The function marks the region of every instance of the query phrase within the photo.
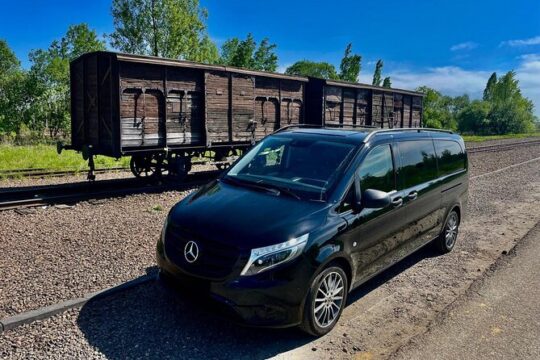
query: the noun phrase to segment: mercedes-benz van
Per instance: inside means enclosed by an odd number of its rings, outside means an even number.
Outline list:
[[[374,276],[430,242],[441,254],[451,251],[455,245],[459,227],[466,210],[468,187],[468,163],[463,139],[452,132],[426,129],[358,129],[302,127],[289,127],[266,137],[246,153],[218,178],[188,196],[173,207],[168,215],[157,245],[157,261],[163,276],[185,283],[200,285],[214,298],[245,322],[255,325],[281,327],[298,325],[307,332],[319,336],[329,332],[336,324],[346,304],[348,293]]]

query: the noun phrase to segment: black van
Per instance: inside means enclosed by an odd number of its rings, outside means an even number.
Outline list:
[[[466,209],[468,188],[468,164],[463,138],[451,132],[427,129],[362,129],[290,127],[266,137],[243,156],[217,179],[188,196],[171,209],[157,245],[157,261],[163,277],[205,288],[209,294],[245,322],[255,325],[281,327],[299,325],[312,335],[322,335],[330,331],[337,322],[346,303],[348,292],[428,243],[432,243],[442,254],[451,251],[455,244],[459,225]]]

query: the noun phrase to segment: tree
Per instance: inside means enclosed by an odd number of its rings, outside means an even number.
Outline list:
[[[381,86],[382,76],[383,60],[379,59],[376,64],[375,70],[374,72],[372,84],[376,86]]]
[[[277,69],[278,62],[278,58],[274,51],[276,44],[270,44],[268,38],[264,38],[259,45],[253,57],[254,61],[254,69],[257,70],[275,72]]]
[[[382,87],[389,88],[391,88],[392,84],[391,83],[391,78],[389,77],[385,77],[382,84]]]
[[[351,54],[352,50],[352,45],[350,42],[346,47],[344,55],[341,61],[339,78],[344,81],[357,82],[361,69],[361,56],[357,54]]]
[[[519,86],[519,82],[515,77],[515,71],[509,71],[503,76],[492,86],[489,119],[490,129],[495,134],[520,133],[532,131],[534,128],[533,102],[522,96]]]
[[[423,102],[423,122],[426,127],[435,128],[441,128],[453,130],[457,129],[457,122],[452,110],[452,103],[453,99],[451,97],[442,95],[441,93],[429,87],[424,86],[416,89],[416,90],[425,94]]]
[[[478,134],[488,134],[489,122],[488,117],[490,106],[488,102],[479,100],[475,100],[468,105],[462,110],[461,110],[457,116],[458,128],[460,132]]]
[[[306,60],[301,60],[303,61],[298,61],[286,69],[285,74],[291,75],[302,76],[307,76],[325,79],[339,79],[339,77],[334,66],[326,62],[314,62]]]
[[[23,122],[21,114],[26,106],[26,98],[29,93],[25,91],[26,79],[26,73],[20,67],[20,63],[16,55],[10,48],[6,41],[0,39],[0,134],[10,134],[18,132]]]
[[[113,0],[111,9],[115,31],[109,35],[111,46],[123,52],[136,54],[149,55],[211,63],[217,62],[218,58],[217,48],[208,36],[206,27],[207,11],[199,6],[199,0]]]
[[[276,45],[270,43],[268,38],[264,38],[258,45],[250,32],[244,41],[237,38],[228,39],[222,46],[221,51],[220,63],[226,65],[263,71],[276,71],[278,59],[275,51]]]
[[[486,101],[491,101],[492,99],[494,88],[497,83],[497,77],[496,72],[493,72],[488,81],[484,90],[483,95],[483,100]]]
[[[0,38],[0,77],[10,74],[19,69],[20,63],[15,54],[9,47],[6,41]]]
[[[33,96],[28,101],[27,122],[31,130],[39,130],[48,129],[51,137],[56,136],[61,132],[67,132],[69,128],[69,65],[70,61],[83,54],[88,52],[106,49],[105,42],[98,37],[97,33],[85,24],[71,25],[62,39],[53,41],[47,50],[40,49],[31,52],[29,56],[32,65],[28,75],[28,82],[26,88],[31,90]]]

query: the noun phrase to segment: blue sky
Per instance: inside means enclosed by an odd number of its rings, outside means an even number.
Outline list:
[[[479,97],[491,72],[516,71],[524,93],[536,103],[535,113],[540,116],[540,0],[445,1],[390,1],[314,1],[201,0],[209,12],[208,27],[210,36],[219,44],[229,37],[236,36],[244,37],[250,31],[258,39],[268,36],[277,46],[281,71],[299,59],[327,61],[338,65],[346,44],[352,41],[354,50],[364,56],[360,81],[370,82],[375,61],[380,58],[385,61],[384,76],[391,76],[395,87],[412,88],[425,84],[451,95],[468,93],[473,97]],[[27,67],[27,54],[31,49],[47,47],[51,41],[62,36],[70,23],[86,22],[100,33],[110,33],[113,29],[109,0],[78,1],[56,0],[0,0],[0,38],[5,38]]]

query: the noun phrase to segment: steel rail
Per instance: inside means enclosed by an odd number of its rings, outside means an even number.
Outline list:
[[[15,188],[5,188],[0,191],[0,211],[25,207],[32,207],[46,205],[65,204],[76,203],[80,201],[95,199],[111,198],[143,193],[157,193],[172,190],[180,190],[195,186],[201,185],[215,178],[219,173],[219,171],[203,171],[194,173],[188,175],[184,181],[175,182],[166,178],[159,182],[154,183],[150,183],[134,178],[105,180],[93,182],[82,182],[63,184]]]

